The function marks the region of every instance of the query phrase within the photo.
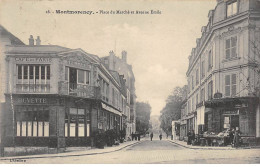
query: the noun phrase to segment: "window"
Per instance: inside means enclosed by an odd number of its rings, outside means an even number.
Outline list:
[[[191,76],[192,80],[192,91],[194,88],[194,78],[195,77]]]
[[[206,62],[202,61],[201,66],[201,78],[204,78],[205,76],[205,63]]]
[[[90,127],[90,118],[89,111],[86,111],[86,115],[85,113],[85,109],[75,108],[70,108],[69,111],[69,113],[66,113],[65,118],[65,137],[82,137],[89,136],[89,129],[85,129]]]
[[[201,102],[205,100],[205,92],[204,88],[202,89],[201,90]]]
[[[82,70],[78,70],[78,83],[79,83],[83,84],[84,82],[84,77],[85,79],[84,75],[84,71]]]
[[[209,100],[213,98],[213,83],[211,80],[208,84],[208,98]]]
[[[225,96],[229,97],[230,96],[235,96],[236,94],[236,74],[232,74],[230,75],[226,75],[225,78]]]
[[[208,71],[211,70],[213,65],[211,64],[213,64],[212,61],[212,51],[210,50],[208,54]]]
[[[233,15],[237,14],[238,10],[238,5],[237,1],[233,1],[233,2],[227,4],[227,17],[229,17]]]
[[[24,107],[18,107],[15,109],[16,115],[16,134],[17,136],[28,137],[48,137],[49,135],[49,112],[48,108],[44,107],[27,107],[22,106]]]
[[[200,84],[199,83],[199,70],[197,68],[196,73],[196,85]]]
[[[225,49],[226,53],[226,59],[230,59],[231,58],[237,57],[237,36],[236,36],[226,39],[226,45]]]
[[[16,86],[16,90],[19,92],[49,92],[50,90],[50,65],[17,65],[17,72],[18,76]]]

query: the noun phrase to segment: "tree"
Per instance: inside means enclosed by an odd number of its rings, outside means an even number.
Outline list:
[[[178,87],[174,88],[173,92],[168,97],[166,101],[166,105],[165,106],[161,111],[160,119],[161,123],[160,128],[161,126],[162,130],[168,134],[171,134],[172,128],[172,122],[173,120],[177,120],[181,118],[181,106],[186,94],[187,90],[187,86],[186,85],[181,88],[182,87]]]
[[[151,107],[149,103],[139,102],[137,102],[136,105],[136,130],[141,134],[145,134],[147,130],[148,130],[150,126],[149,124],[151,111]]]

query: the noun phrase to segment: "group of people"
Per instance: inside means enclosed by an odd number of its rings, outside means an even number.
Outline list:
[[[153,131],[152,133],[151,131],[150,136],[151,142],[153,138]],[[162,140],[162,134],[159,135],[160,140]]]
[[[135,140],[136,140],[140,141],[140,133],[133,133],[132,131],[131,137],[132,141]]]
[[[233,129],[230,129],[229,134],[229,140],[231,141],[229,141],[232,146],[237,147],[239,146],[240,142],[240,132],[237,128],[237,130]]]

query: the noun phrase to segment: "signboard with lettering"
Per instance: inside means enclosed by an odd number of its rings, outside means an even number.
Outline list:
[[[224,110],[223,113],[225,115],[239,115],[239,110]]]
[[[18,98],[14,98],[14,103],[17,105],[43,105],[54,104],[58,104],[59,102],[59,100],[57,99],[50,98],[52,99],[47,98],[43,97],[45,98],[39,97],[20,97]]]
[[[28,58],[20,57],[16,57],[15,60],[17,62],[27,62],[25,63],[32,62],[47,63],[51,63],[52,62],[52,58],[41,58],[43,57],[35,58]]]

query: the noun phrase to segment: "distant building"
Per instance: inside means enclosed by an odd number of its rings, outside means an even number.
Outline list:
[[[205,131],[217,133],[230,128],[235,129],[239,128],[242,133],[242,139],[254,141],[260,137],[260,122],[259,99],[259,73],[257,73],[257,67],[259,70],[259,64],[260,60],[253,43],[258,43],[258,48],[260,41],[260,0],[217,0],[217,4],[214,10],[210,10],[208,14],[208,24],[201,29],[203,35],[196,42],[196,47],[192,49],[191,55],[189,57],[189,66],[187,71],[188,87],[187,110],[183,109],[183,122],[186,122],[186,128],[185,133],[190,130],[195,130],[196,135]]]
[[[135,83],[135,79],[134,74],[132,70],[132,66],[127,63],[127,53],[126,51],[122,51],[122,57],[121,59],[115,55],[113,51],[112,50],[109,54],[109,56],[103,57],[101,58],[103,63],[109,70],[113,70],[117,71],[120,75],[123,75],[126,80],[126,98],[126,114],[128,119],[127,120],[127,130],[126,132],[128,137],[131,133],[135,133],[136,131],[136,102]]]
[[[102,64],[100,59],[95,55],[87,53],[81,49],[71,49],[54,45],[41,45],[39,36],[35,41],[32,35],[29,39],[29,45],[11,45],[7,47],[5,51],[6,57],[5,62],[7,70],[5,71],[6,81],[10,86],[5,88],[5,97],[6,101],[2,119],[3,123],[2,132],[2,139],[4,147],[16,146],[52,147],[61,150],[69,146],[90,146],[94,137],[95,132],[102,130],[115,129],[118,133],[127,126],[123,123],[127,117],[123,115],[126,111],[126,104],[123,102],[127,100],[126,89],[126,83],[124,78],[116,71],[110,71]],[[36,46],[33,42],[36,41]]]

